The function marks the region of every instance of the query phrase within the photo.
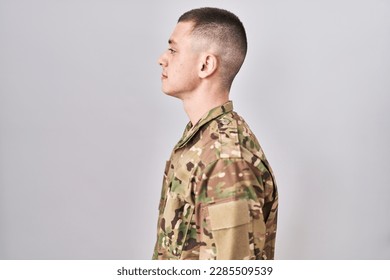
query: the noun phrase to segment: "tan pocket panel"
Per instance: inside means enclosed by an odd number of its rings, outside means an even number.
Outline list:
[[[217,252],[217,259],[248,259],[250,254],[249,243],[248,227],[250,220],[247,201],[234,201],[208,207],[210,218],[211,227],[216,244]]]
[[[214,230],[229,228],[249,223],[250,219],[249,218],[248,202],[243,200],[233,201],[215,205],[208,206],[209,216],[210,214],[211,229]]]

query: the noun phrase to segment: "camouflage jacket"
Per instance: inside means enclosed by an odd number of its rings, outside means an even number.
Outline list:
[[[153,259],[274,259],[274,253],[277,218],[278,196],[273,173],[257,140],[243,119],[233,111],[232,101],[230,101],[221,106],[214,108],[201,118],[195,126],[188,124],[181,139],[175,147],[165,169],[159,211],[156,242]]]

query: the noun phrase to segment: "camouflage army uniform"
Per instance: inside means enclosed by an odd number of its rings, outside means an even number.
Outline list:
[[[175,147],[165,169],[159,211],[157,241],[152,259],[274,259],[274,253],[277,217],[278,197],[276,186],[272,171],[257,140],[243,119],[233,111],[232,101],[230,101],[221,106],[214,108],[201,118],[195,126],[188,124],[181,139]]]

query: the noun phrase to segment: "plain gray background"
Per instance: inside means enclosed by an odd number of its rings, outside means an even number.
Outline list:
[[[259,139],[276,175],[280,197],[276,259],[390,259],[389,183],[390,175],[390,112],[390,0],[257,1],[169,1],[81,0],[61,1],[0,0],[0,259],[150,259],[155,241],[158,203],[164,164],[188,121],[180,101],[164,95],[160,89],[160,69],[156,60],[167,47],[167,40],[181,14],[189,9],[204,6],[216,6],[230,10],[238,15],[246,26],[249,45],[248,56],[233,86],[231,95],[235,108],[247,121]]]

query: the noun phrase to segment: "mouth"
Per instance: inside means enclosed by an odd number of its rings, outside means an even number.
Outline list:
[[[168,78],[167,74],[164,70],[162,73],[161,71],[161,79],[165,79]]]

